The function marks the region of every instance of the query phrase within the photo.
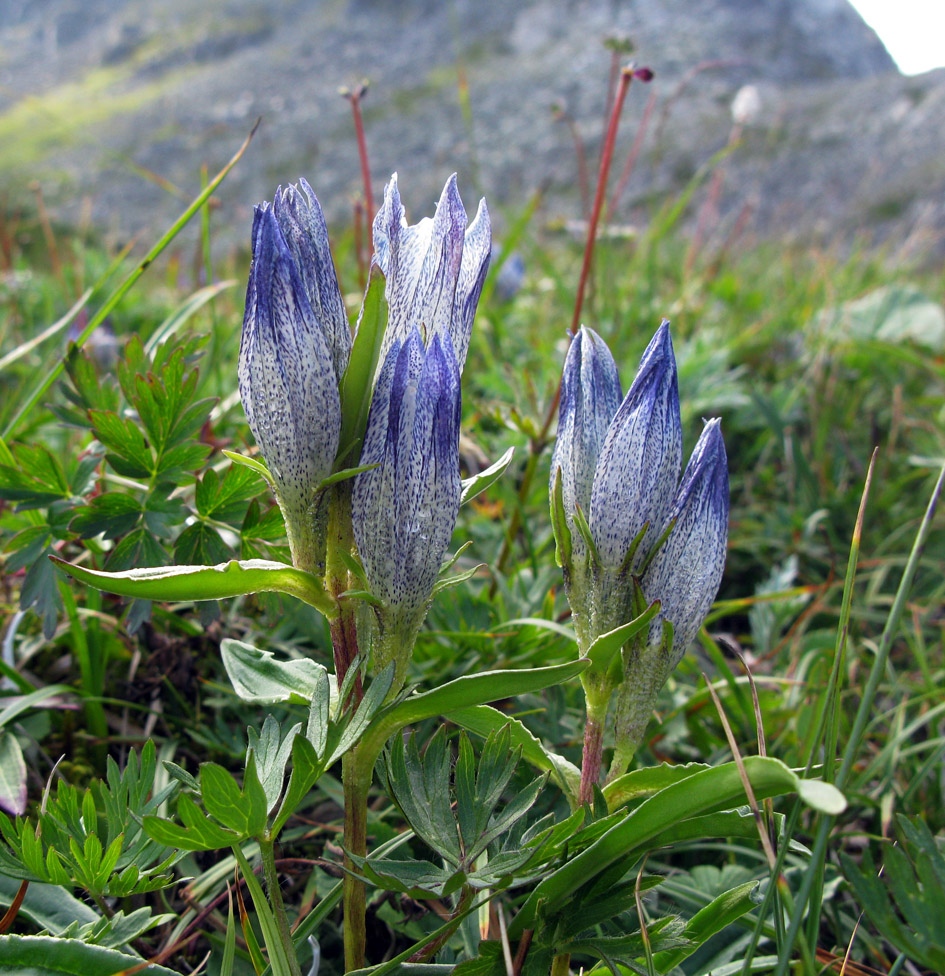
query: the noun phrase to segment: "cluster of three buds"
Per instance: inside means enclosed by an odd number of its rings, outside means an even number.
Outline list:
[[[562,381],[558,433],[552,460],[551,493],[557,548],[581,653],[587,655],[600,637],[619,630],[651,608],[648,627],[639,627],[618,656],[590,669],[582,676],[587,696],[589,719],[602,723],[614,688],[619,687],[615,719],[615,770],[622,772],[640,741],[658,692],[702,626],[720,584],[725,562],[729,508],[728,467],[719,419],[708,420],[681,479],[682,437],[676,365],[668,323],[665,319],[644,353],[636,376],[622,401],[617,367],[604,341],[590,329],[582,328],[570,344]]]
[[[394,176],[386,188],[383,206],[374,220],[374,264],[384,276],[389,319],[381,343],[363,444],[350,500],[351,526],[368,585],[377,605],[376,622],[390,644],[409,651],[424,616],[457,518],[461,492],[459,467],[460,375],[468,347],[471,327],[491,253],[490,221],[484,202],[469,227],[453,177],[447,182],[433,218],[408,227]],[[294,565],[317,574],[324,573],[328,514],[326,482],[348,456],[352,445],[340,443],[344,410],[359,407],[343,403],[343,383],[352,353],[352,338],[329,247],[324,217],[315,195],[305,181],[278,191],[273,201],[256,207],[253,230],[253,252],[240,351],[239,388],[247,419],[266,460],[274,492],[284,516]]]

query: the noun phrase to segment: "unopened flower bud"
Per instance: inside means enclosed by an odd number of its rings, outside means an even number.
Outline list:
[[[342,425],[338,382],[346,367],[351,346],[350,332],[331,257],[324,218],[317,200],[304,179],[299,187],[279,188],[272,204],[264,203],[256,207],[253,228],[253,254],[246,300],[239,361],[239,389],[247,419],[272,475],[273,488],[284,516],[294,564],[307,569],[319,568],[323,548],[315,513],[321,483],[332,471]]]

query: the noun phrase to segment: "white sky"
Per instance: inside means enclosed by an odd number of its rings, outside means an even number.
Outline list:
[[[945,0],[851,0],[852,5],[857,8],[863,18],[876,32],[904,74],[916,74],[945,65]]]

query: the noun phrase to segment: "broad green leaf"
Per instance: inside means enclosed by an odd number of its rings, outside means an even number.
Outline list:
[[[212,566],[179,566],[138,568],[114,573],[94,570],[70,563],[56,556],[49,556],[54,564],[73,577],[96,588],[134,598],[167,601],[194,601],[219,599],[259,592],[279,592],[294,596],[330,617],[338,615],[335,603],[326,595],[318,577],[288,565],[264,560],[232,560]]]
[[[341,385],[342,426],[339,443],[340,447],[339,456],[343,464],[348,457],[356,462],[367,421],[380,350],[388,316],[387,305],[384,295],[385,281],[381,273],[375,272],[371,277],[364,299],[348,364]]]
[[[236,693],[242,700],[257,704],[273,704],[291,701],[307,703],[311,701],[327,672],[324,666],[308,658],[280,661],[273,653],[233,639],[224,639],[221,643],[221,652],[224,665]]]
[[[115,950],[87,944],[76,939],[63,939],[47,936],[2,935],[0,939],[0,971],[18,976],[121,976],[139,964],[139,958]],[[173,971],[159,965],[148,965],[137,971],[141,976],[180,976]]]
[[[510,447],[499,460],[484,470],[462,481],[462,488],[460,504],[464,505],[486,490],[501,477],[511,462],[514,452],[514,447]]]
[[[91,499],[88,505],[80,509],[70,523],[69,528],[83,538],[91,538],[101,533],[108,539],[116,539],[128,532],[137,524],[142,512],[141,502],[135,496],[121,492],[106,492]]]
[[[707,764],[694,762],[680,765],[672,765],[664,763],[658,766],[636,769],[619,777],[602,788],[609,807],[612,811],[632,800],[638,800],[652,795],[669,786],[682,781],[702,771],[713,768]]]
[[[462,676],[430,691],[412,695],[406,699],[385,709],[379,717],[379,724],[392,731],[427,718],[449,714],[460,709],[544,689],[575,677],[587,668],[587,661],[579,660],[565,664],[533,669],[483,672],[479,674]]]
[[[17,815],[25,813],[27,799],[27,776],[25,763],[17,738],[11,733],[0,728],[0,808]]]
[[[531,893],[510,928],[510,935],[517,936],[534,922],[540,903],[546,910],[555,911],[579,887],[617,862],[650,849],[652,840],[683,820],[724,810],[746,802],[745,792],[738,767],[732,762],[724,765],[703,770],[653,795],[612,827],[598,840],[541,882]],[[766,757],[746,757],[743,764],[757,800],[792,792],[800,793],[802,780],[781,761]],[[842,811],[847,803],[839,791],[823,783],[824,789],[811,791],[821,811],[834,814]]]

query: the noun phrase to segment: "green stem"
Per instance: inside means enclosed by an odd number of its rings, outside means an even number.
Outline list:
[[[560,953],[555,956],[553,960],[550,972],[550,976],[568,976],[570,969],[570,953]]]
[[[273,838],[265,837],[258,840],[270,904],[272,908],[279,936],[285,948],[287,959],[292,976],[301,976],[301,971],[293,945],[290,926],[281,892],[275,860],[275,846]]]
[[[353,748],[342,758],[342,777],[344,793],[344,825],[345,867],[348,872],[355,871],[357,867],[348,854],[365,857],[367,853],[367,799],[375,756],[366,754],[362,744]],[[363,968],[365,961],[366,931],[365,917],[366,911],[365,887],[363,883],[347,872],[344,878],[343,896],[345,971]]]

